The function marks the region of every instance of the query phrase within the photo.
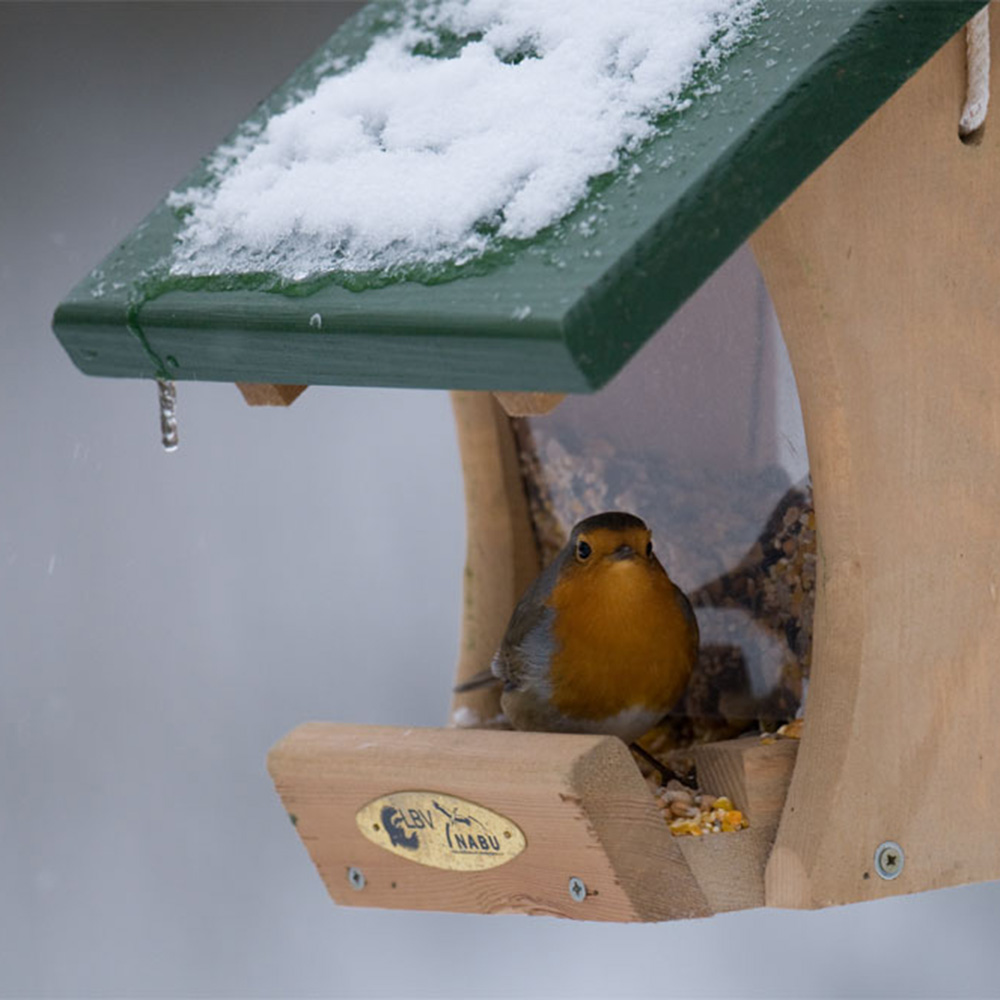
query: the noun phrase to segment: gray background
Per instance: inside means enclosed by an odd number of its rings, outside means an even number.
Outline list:
[[[180,385],[181,450],[169,456],[159,449],[154,388],[148,383],[84,378],[72,367],[48,329],[55,303],[171,186],[345,17],[352,4],[78,4],[0,4],[0,714],[0,992],[4,995],[654,996],[994,995],[999,889],[983,885],[816,913],[755,912],[660,926],[604,926],[540,919],[343,910],[332,905],[273,794],[263,761],[271,743],[303,719],[440,725],[456,652],[464,533],[460,475],[448,400],[443,393],[313,388],[288,411],[252,411],[231,385]]]

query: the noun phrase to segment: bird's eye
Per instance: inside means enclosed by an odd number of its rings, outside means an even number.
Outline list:
[[[592,552],[592,548],[589,543],[583,540],[579,540],[577,547],[577,557],[582,561],[588,559]]]
[[[649,558],[652,556],[653,550],[653,544],[651,540],[647,542],[645,553],[646,551],[646,557]]]

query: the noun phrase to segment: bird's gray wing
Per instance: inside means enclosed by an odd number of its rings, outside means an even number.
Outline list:
[[[699,628],[696,616],[690,601],[684,592],[675,584],[673,584],[674,594],[676,600],[685,619],[692,630],[696,647],[699,639]]]
[[[562,559],[558,557],[527,589],[514,609],[499,649],[493,659],[491,667],[493,674],[502,680],[505,690],[522,690],[535,685],[547,678],[550,659],[556,643],[551,626],[556,613],[545,605],[561,570]]]

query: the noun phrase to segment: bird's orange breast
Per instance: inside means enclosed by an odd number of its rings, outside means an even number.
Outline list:
[[[568,716],[590,720],[600,720],[634,708],[668,712],[682,696],[697,655],[697,629],[680,608],[672,583],[660,567],[638,559],[614,562],[586,571],[570,572],[560,578],[546,603],[556,612],[552,627],[557,642],[551,663],[552,700],[555,707]]]

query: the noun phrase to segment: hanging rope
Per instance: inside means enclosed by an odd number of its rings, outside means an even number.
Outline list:
[[[989,4],[980,10],[969,22],[966,29],[967,67],[967,97],[959,125],[959,135],[964,138],[969,136],[983,126],[986,118],[989,100],[990,55],[989,20]]]

